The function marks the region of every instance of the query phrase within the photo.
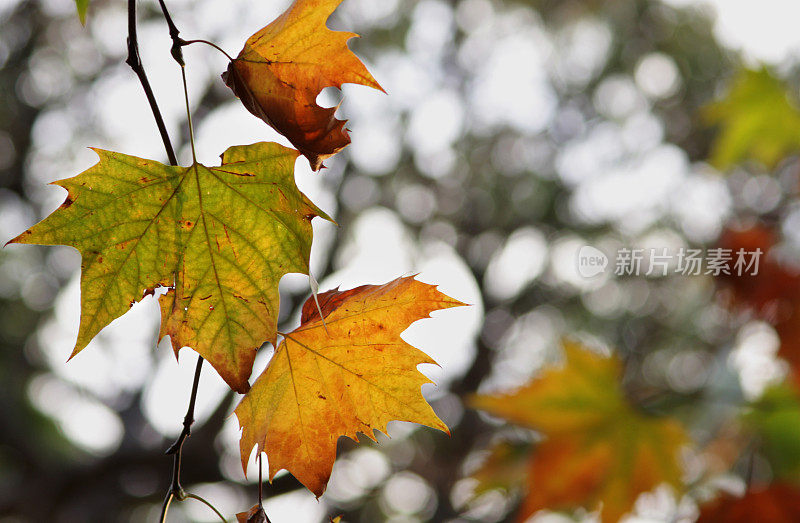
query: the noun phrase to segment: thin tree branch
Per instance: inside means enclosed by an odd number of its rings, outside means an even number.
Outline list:
[[[159,520],[160,523],[165,523],[168,510],[172,500],[174,496],[174,492],[170,489],[166,497],[162,506],[161,514]]]
[[[187,496],[180,482],[181,467],[182,461],[182,450],[184,442],[191,434],[191,427],[194,421],[194,412],[200,376],[204,359],[202,356],[198,356],[188,408],[183,421],[183,430],[175,441],[165,452],[166,455],[174,455],[173,468],[171,485],[163,503],[160,522],[164,523],[171,500],[174,498],[180,501],[184,500]]]
[[[185,66],[182,51],[182,46],[186,44],[179,36],[179,31],[173,21],[164,1],[165,0],[159,0],[159,4],[169,29],[169,33],[172,40],[171,54],[176,61],[181,67]]]
[[[132,69],[139,79],[148,101],[165,148],[170,165],[178,166],[178,162],[161,113],[140,58],[138,46],[136,7],[136,0],[128,0],[128,56],[126,62]],[[162,523],[166,518],[167,512],[173,498],[180,500],[186,499],[186,495],[180,483],[182,448],[186,438],[191,435],[191,426],[194,421],[194,412],[200,376],[204,359],[198,355],[189,404],[183,423],[183,429],[177,440],[167,449],[166,454],[174,456],[171,486],[166,496],[162,507],[161,518]],[[183,59],[179,42],[178,31],[169,15],[163,0],[159,0],[170,30],[170,35],[173,40],[172,56],[183,66]]]
[[[137,76],[142,86],[154,117],[166,151],[170,165],[178,166],[178,162],[162,116],[140,58],[138,46],[136,11],[136,0],[128,0],[128,55],[126,62],[132,69]]]

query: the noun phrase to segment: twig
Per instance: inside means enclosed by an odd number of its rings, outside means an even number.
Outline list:
[[[184,442],[191,434],[191,427],[194,421],[194,411],[201,372],[204,359],[198,355],[189,404],[183,422],[183,429],[174,443],[164,453],[174,455],[172,478],[170,486],[163,503],[160,518],[160,523],[165,523],[168,511],[173,499],[180,501],[190,498],[196,499],[209,507],[224,522],[225,518],[216,508],[203,498],[191,493],[186,493],[180,482],[182,451]],[[178,162],[162,116],[140,58],[138,47],[136,15],[136,0],[128,0],[128,57],[126,61],[136,74],[139,79],[149,103],[164,144],[170,164],[176,166]],[[232,57],[216,44],[205,40],[193,40],[188,42],[180,38],[178,28],[174,23],[164,1],[158,1],[169,29],[169,33],[172,40],[171,55],[181,67],[193,159],[196,167],[196,158],[191,115],[189,104],[182,46],[194,43],[204,43],[213,47],[221,52],[232,62]],[[263,510],[261,456],[259,456],[259,485],[258,494],[260,511],[267,523],[270,521]]]
[[[138,77],[146,96],[164,145],[169,162],[172,166],[177,166],[178,162],[161,113],[140,58],[138,46],[136,7],[136,0],[128,0],[128,55],[126,62],[132,69]],[[174,454],[172,482],[162,507],[161,522],[165,520],[167,512],[173,498],[180,500],[185,499],[186,495],[180,483],[181,457],[182,446],[185,440],[191,433],[191,426],[194,421],[194,411],[199,381],[204,359],[199,355],[195,371],[189,405],[184,419],[182,432],[176,441],[167,449],[166,454]],[[174,42],[172,54],[175,59],[182,63],[181,45],[175,44],[178,32],[164,4],[163,0],[159,0],[170,28],[170,34]]]
[[[178,162],[162,116],[140,58],[138,44],[136,14],[136,0],[128,0],[128,36],[127,40],[128,48],[128,55],[126,62],[132,69],[137,76],[142,86],[154,117],[166,151],[170,165],[178,166]]]
[[[185,441],[191,434],[191,427],[194,421],[194,411],[201,372],[204,359],[198,355],[189,403],[183,422],[183,430],[174,443],[166,450],[165,454],[173,456],[173,468],[171,484],[162,507],[161,522],[165,522],[169,506],[173,498],[182,501],[188,497],[192,497],[201,501],[209,506],[224,522],[225,520],[213,506],[203,499],[193,494],[187,494],[182,487],[180,480],[182,457],[182,449]],[[179,36],[179,31],[172,20],[163,0],[158,0],[168,25],[173,44],[171,54],[181,67],[192,153],[194,165],[196,169],[196,155],[194,145],[193,129],[188,96],[185,68],[181,47],[181,40]]]
[[[214,48],[223,54],[227,57],[230,62],[235,61],[226,51],[216,44],[212,42],[206,40],[200,39],[194,39],[189,41],[181,40],[181,45],[188,45],[196,43],[202,43],[210,46]]]
[[[191,434],[191,426],[194,421],[194,412],[200,376],[204,359],[200,355],[198,358],[189,403],[186,414],[183,421],[183,429],[176,441],[165,451],[165,455],[174,455],[172,478],[171,485],[163,504],[160,521],[163,523],[166,519],[166,515],[170,504],[173,498],[180,501],[185,500],[187,496],[180,482],[182,448],[185,441]]]
[[[191,493],[186,494],[186,498],[190,498],[195,499],[203,503],[208,507],[221,519],[223,523],[227,522],[226,521],[225,517],[210,503],[206,500],[199,496]]]
[[[182,45],[185,45],[183,40],[179,36],[179,31],[174,23],[166,6],[164,0],[158,0],[163,14],[168,26],[170,36],[172,40],[171,54],[178,64],[183,67],[185,64],[182,52]]]

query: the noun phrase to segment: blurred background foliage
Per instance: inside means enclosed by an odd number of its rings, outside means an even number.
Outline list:
[[[741,493],[749,486],[800,481],[800,411],[795,383],[800,360],[798,150],[800,143],[797,60],[762,65],[719,42],[713,28],[713,10],[704,4],[632,0],[346,0],[328,25],[362,34],[352,45],[390,95],[347,86],[341,113],[350,120],[353,142],[320,176],[300,171],[300,185],[342,228],[318,226],[312,265],[322,288],[374,283],[417,271],[474,308],[448,324],[444,313],[425,328],[423,345],[444,367],[430,372],[440,386],[424,390],[453,436],[396,423],[379,443],[342,441],[330,488],[319,503],[288,474],[266,489],[271,521],[320,521],[340,513],[345,521],[513,521],[524,494],[509,484],[488,485],[472,477],[494,441],[530,441],[533,435],[464,407],[467,393],[511,390],[560,357],[559,340],[566,334],[600,351],[615,350],[625,362],[623,385],[630,402],[643,412],[680,419],[695,442],[685,460],[687,492],[660,491],[637,502],[634,518],[691,522],[719,489]],[[77,255],[67,248],[10,247],[0,252],[0,521],[143,521],[156,519],[170,476],[170,461],[162,452],[179,431],[195,363],[185,355],[177,366],[166,346],[156,348],[156,308],[147,300],[105,330],[81,356],[65,365],[77,328]],[[154,124],[125,58],[126,6],[121,0],[92,0],[86,29],[80,26],[72,0],[2,0],[0,6],[0,240],[5,242],[57,207],[64,195],[44,183],[76,174],[97,161],[87,145],[165,160]],[[229,515],[253,505],[253,471],[246,482],[238,464],[237,427],[229,415],[236,401],[212,370],[205,369],[193,435],[184,448],[184,483]],[[678,275],[581,278],[576,271],[577,250],[588,243],[612,254],[619,248],[750,247],[770,251],[754,279]],[[242,111],[218,76],[227,65],[212,49],[191,47],[186,53],[200,161],[213,161],[227,145],[279,138]],[[287,1],[174,0],[167,2],[184,37],[214,40],[230,52],[285,8]],[[189,159],[179,74],[169,56],[169,38],[155,2],[140,2],[142,56],[181,158]],[[305,279],[286,278],[282,285],[282,321],[289,325],[309,292]],[[172,506],[172,520],[214,521],[210,511],[192,501]],[[556,520],[591,517],[579,512],[537,516]],[[320,99],[335,103],[339,94],[325,91]],[[264,348],[258,373],[271,352]],[[511,446],[523,458],[530,451]]]

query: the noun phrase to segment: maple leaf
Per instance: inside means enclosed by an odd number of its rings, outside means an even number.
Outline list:
[[[349,32],[332,31],[325,26],[326,21],[342,0],[296,0],[281,16],[249,38],[236,59],[232,61],[222,78],[250,112],[267,123],[288,139],[309,161],[313,170],[318,171],[322,166],[322,161],[336,153],[351,142],[345,126],[345,122],[334,117],[337,107],[324,108],[317,105],[316,98],[323,88],[332,86],[338,88],[344,83],[358,83],[384,91],[363,64],[347,47],[347,40],[359,36]]]
[[[697,523],[749,523],[759,521],[774,523],[792,523],[800,521],[800,488],[794,485],[783,483],[775,483],[766,488],[752,488],[746,492],[744,496],[738,497],[729,494],[725,494],[702,507]]]
[[[727,169],[744,160],[751,159],[759,161],[770,169],[790,153],[800,150],[800,112],[797,101],[790,97],[788,88],[765,67],[758,70],[742,70],[735,79],[729,93],[725,98],[704,108],[703,116],[709,124],[718,125],[720,130],[713,143],[710,160],[719,169]]]
[[[307,272],[312,235],[311,220],[315,215],[329,219],[294,186],[293,169],[298,152],[273,143],[231,147],[223,153],[220,167],[175,167],[119,153],[95,149],[101,162],[75,177],[55,182],[69,192],[64,204],[44,220],[11,241],[18,243],[73,246],[82,254],[80,328],[72,357],[79,353],[100,330],[160,285],[171,289],[159,298],[162,314],[160,338],[169,334],[176,356],[181,347],[190,346],[207,359],[234,390],[246,392],[256,349],[265,341],[275,342],[278,307],[278,282],[286,272]]]
[[[592,509],[601,508],[602,521],[616,521],[632,508],[637,497],[662,483],[679,486],[681,474],[677,452],[687,438],[681,426],[672,420],[651,418],[639,413],[627,402],[619,384],[622,368],[618,358],[601,356],[572,343],[565,343],[565,366],[547,368],[540,376],[511,394],[474,396],[470,402],[476,407],[525,427],[540,431],[546,438],[536,449],[528,463],[525,498],[518,517],[521,522],[537,511],[546,508],[558,510],[582,506]]]
[[[422,352],[403,341],[399,336],[411,323],[428,316],[432,311],[464,305],[438,291],[434,286],[419,282],[412,277],[403,277],[382,285],[366,285],[345,291],[331,290],[317,296],[325,323],[312,296],[303,307],[300,326],[284,338],[264,371],[235,410],[242,432],[240,444],[243,469],[254,446],[268,455],[270,480],[281,469],[286,469],[318,497],[324,493],[336,455],[336,444],[340,436],[347,436],[355,440],[359,431],[374,440],[373,430],[385,431],[387,423],[392,420],[415,422],[448,432],[447,428],[423,398],[420,387],[431,381],[416,369],[420,363],[436,363]]]

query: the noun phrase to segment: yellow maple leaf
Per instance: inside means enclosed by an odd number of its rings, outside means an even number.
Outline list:
[[[622,365],[618,358],[602,356],[568,342],[564,347],[566,358],[564,367],[549,367],[540,376],[511,394],[474,396],[471,401],[473,406],[540,432],[547,438],[538,445],[529,460],[525,482],[526,495],[518,516],[521,522],[540,509],[562,510],[582,506],[591,510],[600,509],[603,522],[617,521],[632,508],[637,497],[661,484],[680,485],[681,469],[678,460],[678,450],[688,440],[685,431],[676,421],[649,417],[634,410],[625,397],[620,385]],[[486,482],[487,471],[483,468],[478,478]]]
[[[343,121],[335,118],[336,107],[324,108],[317,105],[316,98],[324,87],[341,88],[342,83],[356,83],[383,90],[363,64],[347,47],[347,41],[359,35],[350,32],[332,31],[326,27],[326,20],[343,0],[296,0],[281,16],[249,38],[236,59],[231,62],[223,78],[249,111],[283,134],[307,158],[315,171],[321,168],[323,160],[331,156],[351,142]]]
[[[421,394],[420,386],[431,381],[416,369],[420,363],[436,363],[422,352],[403,341],[399,335],[414,321],[427,317],[432,311],[464,305],[438,291],[434,286],[419,282],[412,277],[403,277],[382,285],[367,285],[346,291],[331,290],[318,296],[324,324],[313,297],[304,305],[300,327],[285,335],[267,367],[235,410],[243,433],[240,442],[242,464],[244,468],[254,446],[268,455],[270,480],[281,469],[286,469],[319,497],[325,490],[336,455],[336,445],[340,435],[355,439],[358,431],[374,439],[373,430],[385,431],[387,423],[392,420],[416,422],[448,432],[446,425],[438,418]]]

